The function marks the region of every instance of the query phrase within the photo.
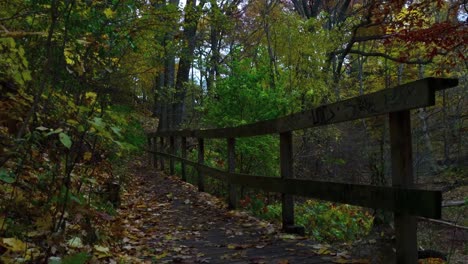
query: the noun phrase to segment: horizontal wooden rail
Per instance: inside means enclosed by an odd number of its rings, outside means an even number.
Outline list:
[[[207,175],[232,184],[236,184],[265,191],[282,193],[307,197],[330,201],[355,205],[372,208],[379,208],[396,212],[405,212],[413,215],[437,219],[441,219],[441,206],[442,196],[441,191],[427,190],[412,188],[403,188],[329,182],[300,179],[282,179],[277,177],[255,176],[246,174],[232,173],[210,167],[187,159],[161,152],[148,151],[148,152],[169,158],[175,159],[193,167]]]
[[[423,107],[430,106],[435,104],[435,91],[457,86],[459,81],[457,79],[435,78],[432,77],[419,80],[395,87],[396,88],[386,89],[331,104],[320,106],[316,108],[278,118],[235,127],[219,128],[214,129],[180,130],[155,132],[147,134],[149,137],[160,136],[171,136],[205,138],[231,138],[257,136],[261,135],[272,134],[303,129],[348,121],[375,116],[387,113],[413,109]]]

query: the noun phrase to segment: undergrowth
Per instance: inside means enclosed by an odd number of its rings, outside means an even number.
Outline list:
[[[349,205],[313,200],[308,200],[304,202],[295,204],[295,220],[297,224],[305,227],[306,234],[318,241],[330,242],[345,242],[352,241],[369,233],[372,227],[373,221],[373,217],[365,210],[359,207]],[[266,204],[265,198],[260,195],[254,196],[246,196],[241,202],[241,206],[256,216],[271,221],[281,222],[281,203],[277,202],[270,204]]]

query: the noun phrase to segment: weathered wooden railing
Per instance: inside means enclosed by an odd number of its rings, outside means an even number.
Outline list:
[[[294,225],[294,206],[293,195],[309,197],[324,200],[394,211],[397,263],[417,263],[416,216],[441,219],[441,191],[421,189],[414,186],[411,134],[410,109],[435,105],[435,91],[457,86],[457,79],[426,78],[389,89],[383,90],[275,119],[235,127],[211,129],[162,131],[148,134],[149,151],[152,155],[152,165],[157,166],[158,156],[170,159],[170,173],[174,174],[174,160],[181,161],[181,178],[186,181],[186,164],[196,168],[198,172],[198,191],[205,191],[205,174],[228,182],[229,207],[235,208],[238,200],[237,186],[244,186],[282,194],[282,217],[283,229],[288,232],[300,232],[301,228]],[[392,187],[328,182],[299,179],[294,179],[293,170],[292,131],[375,116],[388,114],[391,146],[392,180]],[[235,173],[235,138],[257,136],[268,134],[280,134],[280,160],[281,178],[248,175]],[[204,138],[227,138],[228,168],[227,172],[204,165]],[[187,137],[198,138],[198,162],[187,160]],[[164,140],[169,137],[170,154],[158,150],[157,138],[160,138],[160,150],[164,150]],[[181,138],[181,157],[175,155],[175,137]],[[164,170],[164,159],[160,158],[160,168]]]

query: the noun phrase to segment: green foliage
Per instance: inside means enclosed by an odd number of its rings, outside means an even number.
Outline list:
[[[266,67],[253,67],[253,62],[249,59],[239,59],[231,62],[229,71],[229,75],[218,82],[215,89],[204,107],[204,122],[207,126],[220,127],[236,126],[263,120],[275,118],[286,113],[288,103],[283,90],[279,88],[275,89],[269,87],[269,75]],[[236,143],[237,162],[239,171],[246,173],[251,173],[272,176],[278,175],[278,138],[271,135],[258,137],[238,139]],[[217,152],[216,156],[223,157],[227,156],[225,142],[215,141],[207,144],[208,151]]]
[[[274,89],[269,86],[269,77],[267,68],[261,65],[255,68],[251,59],[235,59],[229,65],[228,76],[220,80],[205,106],[204,120],[207,125],[219,127],[234,126],[270,119],[283,115],[287,112],[287,106],[288,102],[282,89]]]
[[[6,183],[10,183],[10,184],[15,182],[15,178],[13,174],[5,169],[4,168],[0,168],[0,181],[2,181]]]
[[[116,117],[113,122],[114,126],[111,127],[113,132],[121,137],[121,141],[131,145],[132,151],[142,151],[142,147],[146,144],[146,135],[140,121],[137,117],[139,115],[136,110],[129,106],[123,105],[112,105],[109,112],[113,113]]]
[[[312,200],[308,200],[301,203],[296,203],[295,208],[295,220],[297,224],[305,227],[306,233],[318,241],[334,242],[339,241],[352,241],[367,234],[371,229],[373,222],[373,217],[367,211],[355,206]],[[281,221],[281,203],[275,203],[267,205],[264,198],[260,195],[248,196],[240,202],[244,209],[249,211],[254,215],[272,221]]]
[[[82,264],[87,263],[87,262],[90,258],[90,257],[87,253],[83,252],[79,253],[65,257],[61,263],[62,264]]]
[[[0,80],[7,81],[12,81],[17,84],[22,85],[26,82],[31,80],[31,73],[28,68],[29,64],[27,59],[25,55],[25,51],[22,45],[17,44],[15,40],[11,37],[3,38],[0,37]]]

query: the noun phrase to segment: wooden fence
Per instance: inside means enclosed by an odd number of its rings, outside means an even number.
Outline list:
[[[160,168],[164,170],[164,157],[169,159],[170,174],[174,174],[174,164],[176,160],[181,162],[181,178],[186,181],[186,164],[195,167],[198,173],[198,191],[205,191],[205,175],[217,178],[228,183],[229,207],[235,208],[238,201],[237,186],[244,186],[282,194],[282,217],[283,229],[287,232],[301,232],[301,227],[294,226],[294,195],[373,208],[378,208],[394,212],[397,263],[417,263],[416,215],[440,220],[442,196],[441,191],[421,189],[414,186],[410,110],[435,105],[435,91],[457,86],[458,79],[426,78],[392,88],[330,104],[275,119],[234,127],[210,129],[163,131],[148,134],[149,153],[152,153],[152,163],[156,168],[159,158]],[[293,173],[292,131],[376,116],[385,114],[389,116],[389,124],[391,148],[392,178],[392,186],[378,186],[295,179]],[[258,136],[269,134],[280,134],[280,178],[257,176],[235,173],[235,138]],[[223,138],[227,139],[228,167],[227,172],[204,165],[204,138]],[[198,138],[198,163],[187,159],[187,137]],[[175,143],[176,137],[181,139],[181,157],[176,155]],[[169,139],[169,153],[164,152],[166,138]]]

